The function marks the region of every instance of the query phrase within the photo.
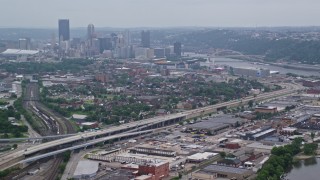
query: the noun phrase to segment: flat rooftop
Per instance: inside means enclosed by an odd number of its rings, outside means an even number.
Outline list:
[[[218,155],[218,153],[205,152],[203,153],[197,153],[187,157],[189,158],[187,159],[194,160],[205,160],[210,158],[211,157]]]
[[[255,138],[259,137],[271,132],[275,131],[276,130],[272,128],[267,130],[266,130],[252,136]]]
[[[211,165],[210,165],[201,170],[201,171],[208,172],[221,172],[237,174],[243,174],[248,172],[250,170],[238,168],[232,167],[222,166],[213,164]]]
[[[159,156],[150,155],[142,154],[125,153],[120,153],[122,154],[118,154],[117,157],[122,157],[127,158],[138,159],[147,162],[152,162],[151,164],[155,165],[156,166],[164,164],[162,163],[167,163],[167,162],[171,163],[175,160],[174,158]]]
[[[235,117],[228,115],[222,115],[224,116],[219,116],[207,119],[208,120],[203,120],[200,122],[194,124],[188,125],[189,128],[204,129],[216,130],[224,128],[227,128],[228,126],[236,124],[237,122],[241,123],[245,121],[244,120],[240,118]]]
[[[189,128],[202,129],[206,129],[215,130],[223,128],[226,128],[230,126],[228,124],[218,123],[212,122],[208,122],[204,121],[206,122],[201,122],[190,125],[188,125]]]
[[[1,53],[3,55],[34,55],[38,53],[39,53],[39,51],[33,50],[29,50],[13,49],[8,49]]]
[[[98,171],[99,163],[100,162],[87,160],[81,160],[83,161],[79,161],[79,162],[74,173],[74,176],[91,175],[94,174]]]

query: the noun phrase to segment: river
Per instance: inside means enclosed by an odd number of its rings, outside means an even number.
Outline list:
[[[272,71],[277,71],[281,74],[292,73],[304,76],[320,76],[320,73],[317,71],[300,70],[292,69],[285,68],[272,65],[265,64],[261,63],[254,63],[246,61],[228,58],[214,58],[214,61],[216,65],[227,65],[232,67],[236,67],[249,68],[247,67],[262,68],[269,69]]]
[[[320,171],[319,173],[320,167],[320,158],[309,158],[311,159],[302,160],[295,164],[294,164],[292,169],[290,170],[285,178],[285,179],[292,180],[319,180],[320,178]]]

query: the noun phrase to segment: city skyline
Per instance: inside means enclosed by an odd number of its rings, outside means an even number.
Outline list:
[[[136,1],[128,0],[111,0],[107,2],[100,0],[89,1],[79,0],[76,6],[71,4],[68,6],[62,0],[58,0],[53,2],[48,1],[44,2],[39,0],[31,0],[27,2],[14,0],[8,1],[1,2],[0,12],[4,14],[10,14],[10,19],[5,16],[0,16],[1,23],[0,27],[16,27],[39,28],[52,28],[56,27],[56,19],[70,19],[70,27],[85,27],[90,23],[95,24],[96,27],[181,27],[185,26],[212,27],[229,27],[294,26],[319,26],[320,24],[316,17],[320,16],[320,12],[316,8],[320,6],[320,2],[315,0],[308,0],[304,1],[294,0],[284,0],[280,1],[272,0],[267,2],[254,0],[241,0],[237,1],[227,0],[223,1],[215,0],[174,0],[169,2],[165,2],[158,0],[140,0]],[[21,6],[16,6],[17,2]]]

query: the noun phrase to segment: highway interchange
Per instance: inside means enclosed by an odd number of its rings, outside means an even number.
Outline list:
[[[261,101],[291,94],[303,89],[298,85],[293,83],[291,84],[283,84],[284,89],[278,91],[267,93],[260,94],[255,97],[252,96],[241,99],[231,101],[209,106],[197,109],[175,114],[166,115],[129,123],[118,126],[115,126],[107,129],[91,132],[81,133],[68,137],[61,139],[48,142],[31,147],[8,155],[0,158],[0,171],[8,168],[24,159],[25,157],[47,149],[70,143],[78,142],[84,139],[93,139],[97,138],[97,140],[91,142],[96,143],[104,142],[111,139],[123,137],[132,135],[126,131],[135,129],[142,126],[147,127],[159,128],[165,126],[165,122],[178,119],[179,120],[183,120],[189,118],[193,116],[199,116],[209,112],[213,112],[217,111],[217,109],[225,107],[232,107],[245,104],[249,102],[250,100]],[[135,132],[133,132],[133,134],[138,134]],[[102,138],[99,141],[98,138]]]

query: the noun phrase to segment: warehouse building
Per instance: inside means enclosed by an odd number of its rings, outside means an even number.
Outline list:
[[[176,152],[174,151],[161,149],[142,147],[135,147],[131,149],[130,148],[130,153],[135,153],[151,155],[162,156],[170,157],[174,157],[176,156]]]
[[[266,127],[259,128],[252,131],[248,132],[241,136],[241,138],[247,140],[251,140],[258,141],[267,137],[274,134],[276,131],[276,129],[275,129],[270,126],[266,126]]]
[[[74,179],[91,179],[95,177],[98,171],[99,165],[99,163],[95,161],[85,160],[81,161],[79,161],[79,162],[74,173],[73,178]]]
[[[270,71],[269,69],[253,68],[240,68],[236,67],[238,68],[231,68],[234,74],[234,75],[244,77],[260,78],[269,77],[270,75]]]
[[[200,122],[198,122],[194,124],[188,125],[187,128],[191,131],[204,131],[207,133],[216,134],[220,131],[224,130],[230,127],[236,127],[242,125],[244,122],[244,120],[240,118],[232,117],[234,116],[225,115],[224,116],[220,116],[208,119],[206,119]]]
[[[193,173],[192,174],[192,178],[195,179],[202,179],[211,180],[215,179],[220,178],[232,179],[243,180],[252,175],[254,172],[250,170],[246,169],[231,167],[224,166],[213,164],[204,168]]]

